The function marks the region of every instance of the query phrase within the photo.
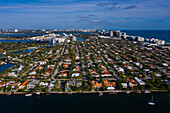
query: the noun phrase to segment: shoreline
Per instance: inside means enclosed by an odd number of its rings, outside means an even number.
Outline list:
[[[144,90],[140,91],[142,90],[137,91],[133,91],[129,90],[125,91],[119,90],[115,90],[113,91],[76,91],[68,92],[58,91],[44,92],[40,92],[39,91],[40,95],[46,94],[50,95],[48,94],[60,94],[58,95],[65,94],[69,94],[67,95],[76,94],[114,94],[121,93],[125,93],[128,95],[128,94],[133,93],[139,94],[143,94],[158,93],[164,93],[169,91],[167,90]],[[31,93],[25,92],[17,92],[13,93],[5,92],[0,92],[0,95],[10,95],[8,96],[13,95],[20,95],[31,94],[35,94],[36,96],[36,92],[29,92]],[[145,91],[150,91],[150,93],[145,93]],[[126,92],[131,92],[129,93]]]

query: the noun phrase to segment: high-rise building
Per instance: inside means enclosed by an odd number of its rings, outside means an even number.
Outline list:
[[[14,32],[18,32],[18,29],[15,29]]]
[[[125,39],[126,39],[126,33],[122,33],[122,38]]]
[[[137,41],[141,41],[140,42],[144,41],[144,38],[139,36],[137,37]]]
[[[113,31],[110,31],[110,37],[113,37]]]

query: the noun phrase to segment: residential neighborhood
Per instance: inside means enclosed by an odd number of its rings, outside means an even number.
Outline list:
[[[96,34],[82,34],[77,36],[85,40],[78,42],[79,41],[62,42],[56,45],[52,46],[46,46],[34,49],[30,52],[26,53],[27,52],[16,54],[10,55],[10,54],[5,57],[1,58],[1,65],[8,63],[13,64],[12,67],[7,69],[1,73],[0,80],[0,93],[34,93],[39,92],[44,93],[85,92],[96,92],[100,91],[105,92],[125,92],[129,91],[133,92],[144,92],[148,90],[153,91],[166,91],[170,90],[170,56],[169,49],[165,48],[161,48],[158,46],[148,45],[139,41],[135,41],[118,38],[96,38]]]

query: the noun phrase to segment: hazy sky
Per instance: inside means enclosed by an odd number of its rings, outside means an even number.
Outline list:
[[[84,29],[89,28],[91,29],[99,27],[103,29],[170,29],[170,0],[0,0],[0,29],[14,29],[12,28],[22,29],[72,29],[70,28],[77,29],[81,28]]]

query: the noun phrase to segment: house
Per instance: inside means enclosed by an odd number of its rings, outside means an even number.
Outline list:
[[[82,86],[82,82],[79,80],[77,80],[77,87],[81,87]]]
[[[32,72],[28,74],[30,75],[35,75],[36,73],[36,71],[32,71]]]
[[[106,85],[107,90],[115,90],[116,83],[114,82],[108,82],[108,80],[103,80],[105,87]]]
[[[54,69],[55,65],[49,65],[48,64],[47,69],[51,70]]]
[[[106,71],[102,74],[100,75],[103,77],[108,77],[113,76],[107,71]]]
[[[57,76],[61,77],[65,77],[69,74],[65,73],[62,73]]]
[[[70,65],[66,63],[64,63],[63,66],[64,68],[68,68]]]
[[[0,84],[0,88],[1,87],[5,86],[7,82],[1,82]]]
[[[32,89],[36,87],[36,86],[39,82],[39,80],[33,80],[27,84],[27,88],[31,89],[30,88]]]
[[[79,55],[76,55],[75,60],[79,60],[80,56],[79,58]]]
[[[74,70],[73,68],[73,71],[79,71],[80,70],[79,66],[76,66]]]
[[[124,73],[124,69],[120,67],[121,68],[117,68],[117,71],[120,73]]]
[[[39,86],[47,87],[49,83],[41,82],[40,81]]]
[[[19,82],[15,83],[13,83],[12,86],[12,88],[16,88],[16,87],[21,85],[21,83]]]
[[[137,82],[133,79],[131,79],[127,78],[128,85],[131,87],[137,86]]]
[[[69,86],[75,86],[75,80],[71,80],[67,81],[66,85]]]
[[[122,86],[124,86],[122,87],[126,89],[128,86],[128,84],[126,83],[121,83]]]
[[[45,71],[45,73],[43,74],[40,75],[44,77],[49,77],[50,75],[50,71]]]
[[[99,82],[92,81],[91,83],[93,88],[98,89],[96,88],[101,88],[103,86],[102,83],[97,83]]]
[[[81,74],[79,73],[74,73],[70,76],[75,77],[77,77]]]
[[[36,70],[40,70],[44,68],[42,66],[38,66],[36,69]]]
[[[133,78],[140,84],[138,85],[145,85],[145,83],[143,81],[136,77]]]
[[[18,69],[18,71],[22,71],[23,65],[21,65]]]
[[[26,81],[22,83],[19,87],[19,89],[21,89],[25,87],[26,87],[26,86],[29,81]]]
[[[33,79],[37,76],[33,75],[29,75],[28,78],[31,78]]]
[[[44,61],[39,61],[40,66],[41,65],[44,65],[48,62]]]
[[[55,87],[54,86],[54,82],[56,81],[51,81],[48,87],[51,88]]]
[[[10,74],[3,74],[0,76],[5,77],[9,75]]]

